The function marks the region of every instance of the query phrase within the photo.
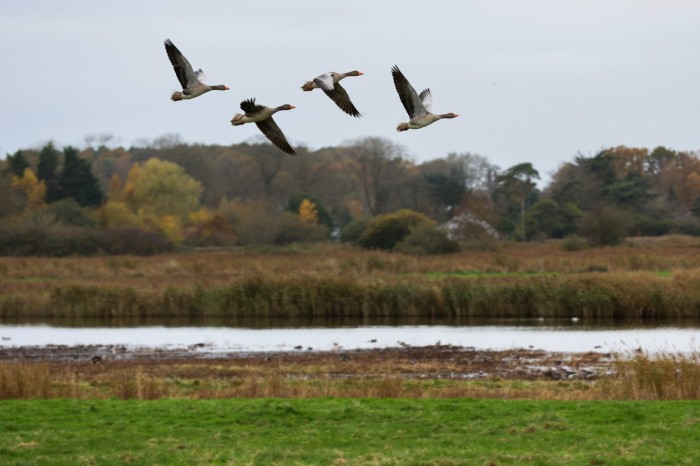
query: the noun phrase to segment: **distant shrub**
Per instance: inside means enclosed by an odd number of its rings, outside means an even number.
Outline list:
[[[566,237],[562,242],[562,249],[566,251],[576,251],[580,250],[587,249],[589,246],[588,242],[583,238],[577,235],[573,234]]]
[[[676,225],[675,229],[677,233],[686,235],[695,236],[700,236],[700,225],[696,222],[680,222]]]
[[[279,220],[277,227],[277,234],[275,238],[274,243],[279,245],[283,244],[287,244],[295,242],[313,242],[322,241],[328,239],[328,228],[323,225],[311,223],[305,220],[298,215],[288,212],[283,212]]]
[[[192,230],[186,234],[183,243],[185,246],[196,247],[217,247],[232,246],[236,244],[237,238],[232,229],[222,215],[213,215],[205,221],[201,222]]]
[[[423,225],[433,226],[434,222],[426,216],[406,208],[393,213],[378,216],[371,220],[363,232],[358,241],[360,245],[368,249],[374,249],[393,250],[396,244],[409,235],[416,227]]]
[[[219,212],[224,218],[228,224],[232,225],[233,231],[237,237],[237,243],[240,245],[263,244],[273,244],[277,236],[280,215],[279,211],[274,203],[267,201],[248,201],[235,200],[222,202],[219,208]]]
[[[104,253],[118,255],[126,254],[141,255],[151,255],[173,250],[173,244],[160,234],[154,232],[142,230],[134,227],[122,227],[120,228],[113,228],[100,232],[99,237],[99,242],[100,248]]]
[[[662,236],[671,233],[674,225],[672,220],[657,220],[646,218],[641,218],[636,220],[632,228],[636,236]]]
[[[182,244],[183,246],[192,247],[228,247],[237,245],[237,237],[231,233],[217,232],[212,232],[205,235],[199,234],[199,231],[186,235]]]
[[[496,229],[501,235],[506,236],[511,235],[516,233],[517,227],[516,223],[510,219],[506,217],[500,217],[496,225]]]
[[[458,252],[460,248],[457,242],[448,238],[446,232],[429,225],[420,225],[412,230],[405,238],[396,245],[395,250],[409,254],[448,254]]]
[[[99,243],[95,230],[74,227],[56,226],[19,225],[15,226],[6,226],[0,229],[0,255],[9,256],[40,256],[57,257],[73,255],[93,255],[99,251]]]
[[[0,255],[9,256],[43,256],[52,257],[75,256],[86,256],[100,254],[121,254],[150,255],[172,250],[172,244],[159,234],[142,230],[137,228],[116,228],[102,231],[94,229],[73,227],[57,226],[16,225],[0,227]]]
[[[359,239],[372,219],[371,217],[363,217],[354,220],[342,229],[340,235],[340,241],[344,243],[351,243],[355,244],[358,243]]]
[[[603,206],[586,213],[577,226],[577,233],[588,240],[589,243],[594,246],[604,246],[617,245],[622,243],[628,234],[631,222],[629,216],[626,212],[611,206]]]
[[[132,227],[139,224],[139,218],[128,206],[125,202],[110,200],[99,209],[101,226],[110,228],[127,227]]]
[[[89,227],[95,227],[97,223],[88,213],[88,210],[81,207],[74,199],[71,198],[58,201],[48,205],[44,211],[44,215],[52,218],[54,222],[68,226]]]

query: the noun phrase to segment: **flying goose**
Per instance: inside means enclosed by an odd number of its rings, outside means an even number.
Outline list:
[[[438,114],[431,113],[432,107],[432,95],[430,89],[425,89],[418,95],[414,89],[395,64],[392,68],[392,74],[395,86],[401,101],[410,118],[408,122],[402,122],[397,127],[397,131],[405,131],[409,129],[419,129],[429,125],[443,118],[454,118],[460,116],[454,113]]]
[[[327,96],[331,98],[340,109],[346,113],[354,117],[361,117],[360,113],[354,106],[350,99],[348,94],[344,88],[340,85],[339,81],[349,76],[359,76],[365,74],[357,70],[344,73],[339,73],[333,72],[325,73],[310,81],[306,82],[301,88],[305,91],[311,91],[316,88],[321,88]]]
[[[231,125],[238,126],[248,123],[254,122],[263,134],[277,147],[288,154],[293,155],[297,154],[290,145],[282,132],[271,116],[281,110],[287,110],[294,109],[294,106],[287,104],[273,108],[261,105],[257,105],[254,97],[241,102],[240,107],[245,113],[243,114],[236,114],[231,121]]]
[[[201,69],[195,72],[189,62],[173,43],[170,39],[166,39],[164,43],[168,57],[174,69],[176,75],[183,89],[182,92],[176,91],[171,95],[171,100],[176,101],[195,98],[211,90],[229,90],[230,88],[224,85],[208,85],[204,83],[206,77]]]

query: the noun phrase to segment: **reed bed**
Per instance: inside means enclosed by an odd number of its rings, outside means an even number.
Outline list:
[[[698,354],[665,354],[659,355],[637,354],[633,356],[622,355],[614,362],[614,370],[593,381],[502,380],[497,377],[481,380],[445,380],[440,378],[441,367],[421,367],[421,376],[406,377],[407,372],[417,368],[404,366],[391,360],[353,369],[343,366],[300,366],[292,363],[241,365],[234,360],[203,363],[199,361],[160,362],[146,361],[91,363],[0,361],[0,399],[37,399],[60,398],[83,399],[117,398],[121,399],[202,398],[249,398],[272,397],[302,398],[325,397],[363,397],[444,398],[459,397],[558,400],[700,400],[700,358]]]
[[[453,318],[491,317],[517,318],[560,317],[652,319],[669,318],[697,318],[700,314],[700,270],[682,270],[666,276],[648,272],[590,273],[548,275],[482,276],[451,276],[437,280],[424,277],[393,275],[361,277],[305,276],[295,277],[255,276],[232,279],[228,283],[209,286],[194,284],[149,289],[116,286],[107,282],[101,285],[65,284],[51,287],[43,293],[9,292],[0,296],[0,317],[146,318],[151,317],[242,317],[369,318],[410,317]]]
[[[630,357],[618,359],[615,364],[616,377],[603,379],[599,388],[602,394],[608,399],[642,399],[663,400],[700,399],[700,353],[682,354],[663,352],[651,355],[643,352]]]

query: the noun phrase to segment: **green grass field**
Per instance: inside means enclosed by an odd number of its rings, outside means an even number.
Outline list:
[[[217,464],[236,465],[430,465],[595,464],[618,465],[700,464],[700,402],[576,402],[455,399],[260,399],[128,401],[98,400],[0,401],[0,462],[4,465],[64,464],[69,465],[163,465],[170,464],[195,465]]]

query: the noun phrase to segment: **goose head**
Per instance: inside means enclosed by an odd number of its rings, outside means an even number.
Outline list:
[[[364,73],[360,71],[355,70],[344,73],[332,73],[333,75],[337,75],[341,77],[342,78],[350,76],[359,76],[364,75]]]

